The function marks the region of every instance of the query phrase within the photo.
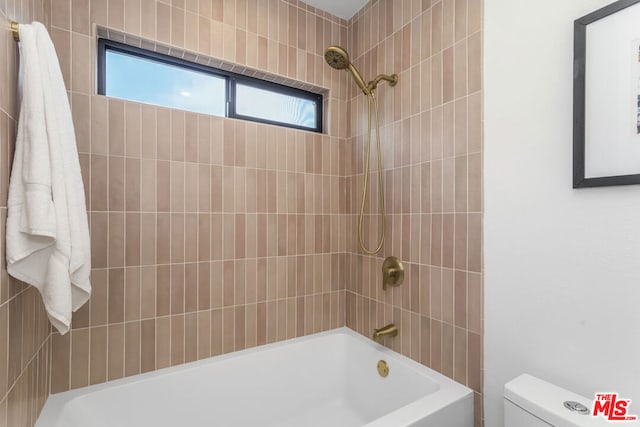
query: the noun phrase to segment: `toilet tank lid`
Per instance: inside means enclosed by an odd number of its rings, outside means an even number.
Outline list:
[[[564,405],[564,401],[576,401],[587,407],[591,413],[593,403],[592,399],[584,397],[527,374],[524,374],[505,384],[504,397],[508,400],[535,416],[556,427],[595,427],[612,425],[601,417],[595,418],[590,413],[585,415],[570,411]]]

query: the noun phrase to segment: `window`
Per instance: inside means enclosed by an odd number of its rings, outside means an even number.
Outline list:
[[[105,39],[99,39],[98,72],[98,94],[200,113],[236,118],[318,132],[322,132],[322,112],[323,100],[321,95],[267,81],[240,75]]]

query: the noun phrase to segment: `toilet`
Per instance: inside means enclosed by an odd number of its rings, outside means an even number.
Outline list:
[[[504,394],[504,427],[577,427],[612,426],[601,417],[595,418],[591,415],[593,400],[576,394],[527,374],[523,374],[505,385]]]

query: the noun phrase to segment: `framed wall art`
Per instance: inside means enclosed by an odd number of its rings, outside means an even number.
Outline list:
[[[620,0],[576,20],[574,24],[574,45],[573,188],[640,184],[640,0]]]

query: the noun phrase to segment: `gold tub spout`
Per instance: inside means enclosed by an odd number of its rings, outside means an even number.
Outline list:
[[[389,324],[379,329],[374,329],[374,332],[372,338],[377,341],[378,341],[385,337],[396,337],[398,333],[397,325],[393,324]]]

